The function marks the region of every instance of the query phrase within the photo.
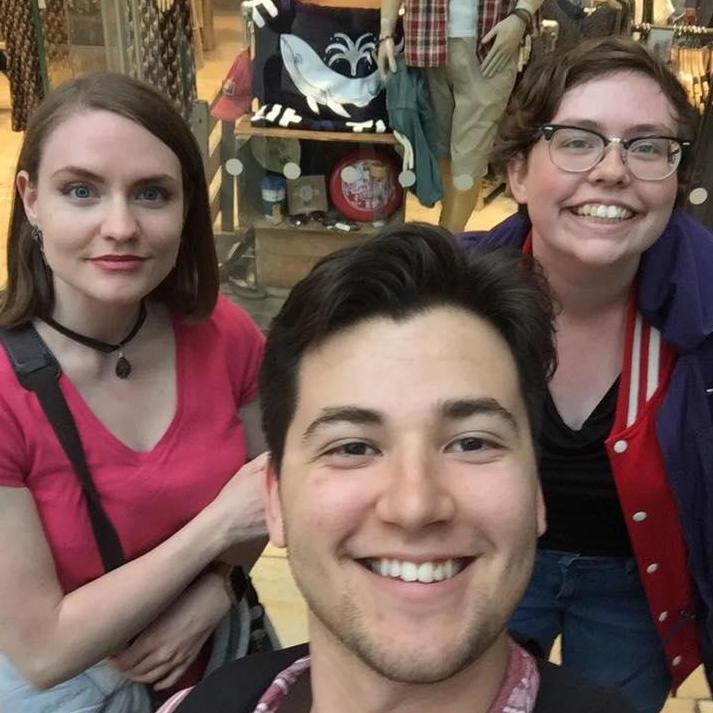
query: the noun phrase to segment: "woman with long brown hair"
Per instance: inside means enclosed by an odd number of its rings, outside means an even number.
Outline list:
[[[53,91],[31,117],[18,163],[8,246],[8,281],[0,296],[0,327],[17,330],[33,326],[59,369],[59,386],[74,421],[98,500],[117,536],[123,563],[107,572],[82,486],[35,394],[23,388],[7,354],[0,348],[0,709],[17,713],[64,713],[92,711],[143,713],[154,706],[146,686],[159,691],[197,679],[210,666],[246,650],[250,622],[234,614],[222,559],[229,556],[248,570],[262,547],[265,534],[260,494],[261,460],[240,468],[263,449],[256,397],[256,379],[263,348],[263,336],[243,311],[218,296],[218,278],[202,159],[188,127],[167,101],[139,81],[113,73],[73,81]]]

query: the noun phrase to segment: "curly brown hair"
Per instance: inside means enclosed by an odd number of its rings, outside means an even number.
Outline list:
[[[655,81],[676,112],[679,137],[689,139],[694,138],[698,120],[697,115],[689,103],[684,89],[669,68],[640,44],[628,38],[618,37],[588,40],[561,54],[550,55],[529,67],[520,85],[513,94],[499,127],[491,156],[491,164],[503,171],[511,161],[527,157],[532,147],[540,138],[540,127],[553,119],[566,92],[577,86],[616,72],[639,73]],[[685,160],[682,165],[685,171]]]

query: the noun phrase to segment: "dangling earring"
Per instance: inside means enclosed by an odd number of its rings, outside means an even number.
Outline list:
[[[41,230],[38,225],[31,225],[31,234],[32,238],[39,246],[41,251],[44,252],[43,239],[43,234]]]
[[[49,268],[46,260],[43,241],[43,234],[41,230],[38,225],[31,225],[31,236],[34,242],[38,245],[40,252],[42,262],[47,270]]]

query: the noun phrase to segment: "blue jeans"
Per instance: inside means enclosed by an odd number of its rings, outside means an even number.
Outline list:
[[[593,682],[619,689],[640,713],[659,713],[672,686],[664,652],[654,624],[633,557],[592,557],[550,550],[539,550],[530,584],[509,625],[510,631],[537,643],[547,657],[557,636],[562,635],[562,664],[570,670]]]

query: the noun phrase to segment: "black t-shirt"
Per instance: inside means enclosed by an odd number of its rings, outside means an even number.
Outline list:
[[[631,556],[632,550],[604,443],[614,423],[619,383],[618,378],[579,430],[572,430],[563,422],[549,393],[546,396],[540,442],[540,460],[539,467],[547,513],[548,527],[539,544],[541,548],[577,553],[586,555]]]

